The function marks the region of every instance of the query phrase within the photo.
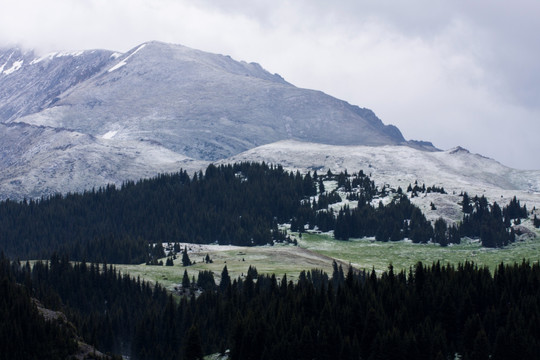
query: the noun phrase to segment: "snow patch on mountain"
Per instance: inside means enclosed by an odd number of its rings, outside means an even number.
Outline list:
[[[146,46],[146,44],[143,44],[140,46],[124,59],[117,64],[112,67],[108,70],[109,73],[118,69],[126,65],[127,65],[127,61],[132,57],[138,52]]]
[[[11,67],[11,68],[8,69],[2,72],[6,75],[9,75],[13,73],[21,68],[24,62],[24,60],[19,60],[21,61],[14,61]],[[3,68],[5,65],[2,67]]]
[[[109,131],[101,136],[102,139],[111,139],[119,132],[116,130],[112,131]]]

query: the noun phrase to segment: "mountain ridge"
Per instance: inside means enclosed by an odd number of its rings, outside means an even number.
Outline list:
[[[0,198],[38,197],[56,192],[84,191],[89,188],[176,171],[181,167],[189,171],[204,168],[208,163],[236,157],[257,148],[289,141],[338,147],[349,146],[397,146],[407,152],[417,149],[421,154],[441,151],[428,142],[405,139],[397,127],[384,124],[372,110],[353,105],[318,91],[298,88],[255,63],[234,60],[230,56],[214,54],[182,46],[151,41],[139,45],[124,53],[107,50],[95,50],[39,55],[32,51],[0,50],[0,164]],[[536,188],[535,172],[531,172],[531,188]],[[524,178],[523,172],[516,177]]]
[[[26,111],[17,116],[3,116],[2,120],[64,128],[97,136],[112,130],[127,138],[140,138],[158,141],[169,149],[199,159],[214,160],[232,155],[260,145],[288,138],[338,144],[367,144],[372,145],[395,144],[406,142],[397,127],[385,125],[370,110],[357,107],[318,91],[297,88],[276,75],[272,75],[257,64],[233,61],[229,56],[212,54],[177,45],[149,41],[121,55],[108,51],[98,52],[100,61],[84,73],[92,76],[70,79],[60,79],[62,83],[70,84],[35,111]],[[5,89],[5,79],[30,69],[33,61],[27,61],[28,65],[23,65],[18,71],[0,77],[0,83]],[[95,51],[77,53],[73,58],[84,58]],[[223,136],[208,136],[209,130]],[[45,80],[58,81],[54,78]]]

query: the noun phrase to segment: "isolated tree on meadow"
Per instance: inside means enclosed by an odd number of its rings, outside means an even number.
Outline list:
[[[192,263],[188,255],[187,251],[187,247],[185,247],[183,251],[182,258],[182,265],[184,266],[188,266],[192,265]]]
[[[191,284],[187,270],[186,269],[184,272],[182,283],[182,287],[184,290],[189,288]]]

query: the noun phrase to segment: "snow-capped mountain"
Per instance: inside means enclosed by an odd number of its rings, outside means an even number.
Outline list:
[[[116,139],[155,141],[170,150],[198,159],[215,160],[236,154],[257,146],[285,139],[293,139],[331,144],[355,144],[378,145],[407,143],[398,129],[384,124],[369,110],[357,107],[317,91],[300,89],[288,83],[278,75],[272,75],[254,63],[237,62],[229,57],[207,53],[178,45],[150,42],[141,45],[122,55],[103,51],[85,52],[64,56],[72,60],[66,61],[56,55],[30,60],[27,55],[13,63],[16,51],[4,66],[5,70],[0,77],[0,88],[10,96],[2,95],[0,100],[1,122],[17,122],[63,128],[99,137],[114,132]],[[22,89],[29,86],[35,89],[28,94]],[[8,59],[5,53],[0,59]],[[14,103],[15,96],[20,100]]]
[[[138,46],[124,54],[103,50],[97,50],[39,55],[33,52],[16,49],[0,50],[0,98],[1,186],[0,197],[18,197],[81,190],[86,188],[179,169],[181,164],[199,164],[203,161],[222,159],[258,146],[286,139],[293,139],[328,144],[354,144],[373,145],[402,144],[434,150],[430,143],[407,142],[396,127],[383,124],[371,110],[357,107],[317,91],[301,89],[288,83],[278,75],[269,73],[257,64],[236,61],[227,56],[212,54],[178,45],[150,42]]]
[[[38,55],[33,52],[16,49],[0,50],[0,199],[29,197],[77,191],[178,170],[182,168],[191,172],[205,167],[208,163],[233,156],[232,160],[261,160],[288,164],[291,168],[369,170],[381,176],[376,182],[400,180],[403,184],[417,180],[433,185],[451,178],[452,183],[515,191],[540,192],[539,172],[520,172],[460,149],[450,152],[440,152],[428,142],[406,141],[396,127],[384,124],[371,110],[352,105],[318,91],[297,88],[278,75],[270,73],[257,64],[236,61],[227,56],[212,54],[178,45],[150,42],[138,46],[126,53],[98,50]]]

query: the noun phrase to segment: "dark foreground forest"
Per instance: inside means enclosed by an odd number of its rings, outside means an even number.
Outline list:
[[[251,270],[245,279],[229,279],[224,268],[222,285],[215,286],[211,275],[206,272],[206,289],[197,299],[193,296],[176,300],[163,289],[119,273],[111,266],[84,263],[72,264],[67,258],[54,256],[48,263],[21,264],[2,257],[0,261],[0,359],[25,358],[58,359],[73,351],[73,344],[62,325],[48,323],[38,316],[30,296],[40,299],[49,308],[61,310],[86,341],[104,351],[131,356],[131,359],[198,359],[201,355],[227,351],[232,359],[453,359],[458,355],[463,359],[535,359],[540,352],[540,265],[527,263],[500,266],[492,273],[471,263],[449,266],[418,264],[406,272],[394,273],[392,267],[381,275],[342,269],[335,266],[332,276],[314,270],[302,273],[297,283],[269,276],[258,276]]]

